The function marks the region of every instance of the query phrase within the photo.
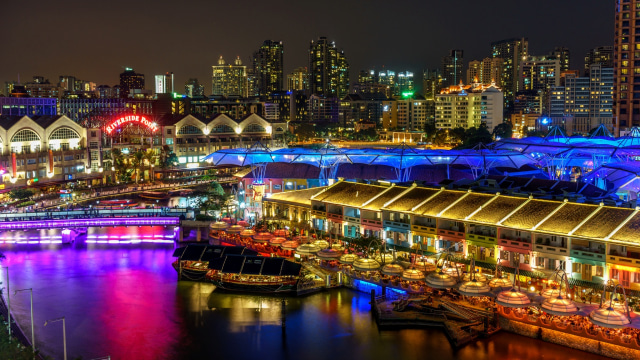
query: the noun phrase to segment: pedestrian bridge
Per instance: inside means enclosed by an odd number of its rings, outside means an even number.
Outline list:
[[[183,208],[161,208],[139,209],[97,209],[64,210],[40,210],[31,212],[19,213],[0,213],[0,223],[3,221],[29,220],[54,219],[69,219],[76,218],[81,219],[94,217],[96,218],[119,217],[181,217],[186,218],[189,209]]]
[[[80,219],[52,220],[15,221],[0,222],[0,231],[15,230],[45,229],[50,228],[65,228],[63,229],[75,228],[119,226],[175,226],[180,225],[180,217],[123,217],[121,218],[102,218]]]

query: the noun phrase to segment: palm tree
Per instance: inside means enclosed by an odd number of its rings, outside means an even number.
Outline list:
[[[155,165],[156,160],[157,156],[154,150],[152,149],[147,149],[143,154],[143,160],[146,160],[148,164],[149,168],[149,176],[150,180],[152,180],[151,167]]]
[[[143,165],[144,153],[142,150],[137,150],[133,155],[132,161],[132,165],[135,171],[135,175],[136,183],[137,185],[139,178],[139,171]]]

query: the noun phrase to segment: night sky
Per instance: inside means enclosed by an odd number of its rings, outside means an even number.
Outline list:
[[[465,62],[490,55],[491,41],[523,36],[528,37],[531,55],[545,54],[555,46],[568,46],[571,52],[573,68],[583,68],[583,56],[591,47],[613,45],[614,21],[614,1],[598,0],[539,0],[535,1],[509,0],[440,0],[402,1],[356,0],[295,1],[145,0],[78,1],[66,0],[3,0],[0,9],[1,32],[0,81],[18,80],[18,73],[22,82],[30,81],[33,75],[42,75],[57,84],[59,75],[73,75],[80,79],[113,86],[119,82],[119,74],[125,66],[145,74],[148,88],[153,85],[153,75],[171,71],[175,74],[177,91],[182,92],[186,78],[197,77],[205,86],[205,94],[211,93],[211,67],[222,54],[228,62],[239,54],[245,65],[250,65],[250,55],[267,39],[284,41],[286,74],[298,66],[308,66],[307,53],[310,40],[325,35],[344,50],[351,67],[351,79],[355,80],[360,69],[414,70],[419,81],[422,69],[439,67],[441,58],[451,49],[463,49]]]

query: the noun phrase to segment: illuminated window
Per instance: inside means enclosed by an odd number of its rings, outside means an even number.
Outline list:
[[[250,124],[242,131],[247,133],[251,132],[266,132],[265,128],[258,124]]]
[[[213,133],[233,133],[235,132],[233,128],[229,126],[224,124],[219,124],[221,125],[216,125],[212,130]]]
[[[201,129],[195,126],[191,125],[185,125],[178,130],[177,134],[180,135],[202,135],[203,133]]]
[[[16,142],[35,141],[40,141],[40,137],[33,130],[27,129],[23,129],[19,131],[12,137],[11,142]]]
[[[49,136],[49,140],[57,140],[74,139],[78,139],[81,137],[75,131],[69,128],[60,128],[56,130]]]

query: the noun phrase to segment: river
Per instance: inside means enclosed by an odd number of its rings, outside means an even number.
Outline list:
[[[1,265],[9,267],[12,311],[26,334],[30,337],[29,292],[13,294],[16,289],[33,288],[36,345],[43,353],[58,359],[63,357],[62,323],[58,322],[43,326],[46,320],[65,316],[68,359],[82,356],[84,360],[108,356],[114,359],[319,359],[327,360],[351,359],[452,359],[471,360],[494,359],[571,359],[590,360],[602,357],[506,333],[475,342],[459,350],[453,349],[442,331],[435,329],[378,330],[370,314],[368,295],[345,289],[329,291],[298,298],[286,298],[286,327],[283,333],[281,324],[283,319],[281,298],[215,292],[212,285],[185,281],[178,283],[176,272],[171,266],[174,245],[151,243],[117,244],[86,243],[81,240],[71,245],[53,244],[4,244],[0,249],[6,256]],[[90,228],[87,237],[113,236],[130,240],[170,236],[175,232],[172,228],[154,227],[135,228]],[[57,230],[45,230],[38,232],[8,232],[0,235],[6,238],[56,237]],[[5,287],[6,272],[3,268],[0,274]]]

